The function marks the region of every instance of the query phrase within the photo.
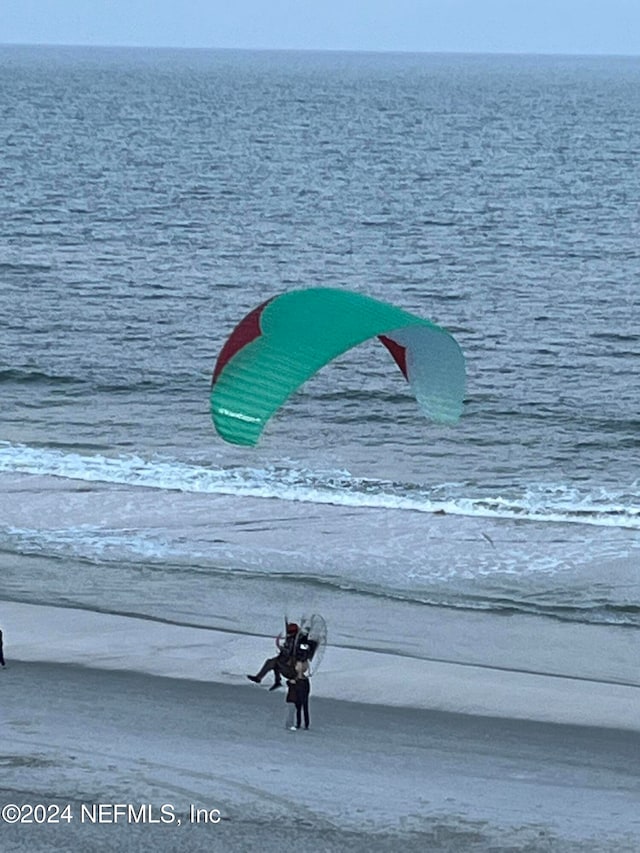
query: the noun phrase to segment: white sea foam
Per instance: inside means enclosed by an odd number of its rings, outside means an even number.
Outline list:
[[[351,477],[347,471],[313,471],[295,464],[264,467],[201,467],[166,458],[145,459],[135,455],[111,457],[73,453],[0,442],[0,472],[55,476],[88,482],[117,484],[186,492],[257,497],[318,504],[333,504],[347,507],[390,509],[500,519],[518,519],[545,522],[574,523],[635,529],[640,529],[640,510],[631,504],[640,497],[637,493],[638,482],[617,493],[602,489],[595,493],[581,493],[575,488],[545,484],[529,488],[520,494],[504,495],[464,495],[465,486],[437,485],[427,488],[413,484]]]

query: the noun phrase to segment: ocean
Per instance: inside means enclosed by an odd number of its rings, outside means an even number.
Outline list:
[[[639,684],[636,650],[640,618],[639,324],[640,314],[640,58],[159,50],[0,46],[0,206],[0,615],[2,600],[83,609],[241,633],[274,635],[288,616],[320,611],[328,621],[330,643],[503,667],[540,666],[525,658],[532,637],[563,622],[622,639],[631,652],[624,666],[606,656],[557,660],[548,648],[545,670]],[[228,446],[215,434],[209,414],[209,385],[217,354],[236,323],[257,304],[283,291],[314,286],[346,288],[396,304],[450,330],[465,353],[468,377],[464,413],[455,427],[426,422],[386,350],[373,341],[345,354],[312,378],[271,420],[257,449]],[[504,639],[505,617],[528,617],[518,653]]]

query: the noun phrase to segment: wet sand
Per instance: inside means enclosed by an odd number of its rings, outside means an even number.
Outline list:
[[[269,692],[265,686],[220,684],[58,664],[11,661],[0,675],[0,721],[5,738],[0,754],[2,804],[70,804],[71,823],[1,825],[3,850],[35,853],[52,850],[136,851],[280,849],[289,842],[299,849],[370,851],[396,850],[475,851],[635,851],[640,848],[639,776],[640,733],[606,728],[551,724],[343,701],[311,695],[311,730],[291,732],[284,728],[285,707],[283,691]],[[114,815],[115,804],[145,805],[145,824]],[[189,822],[190,805],[210,811],[219,823]],[[104,804],[101,824],[91,823],[85,812],[96,804]],[[172,823],[159,822],[162,806],[171,805]]]

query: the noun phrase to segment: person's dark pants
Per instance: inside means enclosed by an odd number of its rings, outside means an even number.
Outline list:
[[[296,703],[296,722],[297,728],[301,728],[301,722],[302,714],[304,714],[304,718],[305,728],[309,728],[309,708],[308,697],[301,703]]]
[[[289,657],[280,655],[266,660],[258,673],[251,680],[261,681],[267,673],[273,670],[274,674],[275,684],[280,685],[282,678],[296,678],[296,672],[292,661]]]
[[[301,719],[304,714],[304,720],[305,728],[309,728],[309,700],[310,686],[306,678],[297,683],[296,708],[296,724],[299,729],[301,726]]]
[[[275,679],[275,683],[280,683],[281,679],[281,675],[278,666],[278,656],[266,660],[260,670],[256,675],[256,680],[261,681],[267,673],[273,670]]]

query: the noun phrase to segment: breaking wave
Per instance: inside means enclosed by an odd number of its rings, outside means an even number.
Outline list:
[[[532,484],[525,490],[492,495],[475,493],[473,487],[463,483],[426,485],[353,477],[346,471],[315,471],[290,463],[262,467],[193,465],[166,458],[145,459],[134,455],[118,456],[88,455],[0,442],[0,473],[16,473],[60,477],[72,480],[207,494],[220,494],[362,508],[390,509],[429,513],[556,523],[573,523],[634,529],[640,529],[640,498],[638,481],[616,492],[603,489],[586,493],[561,484]]]

